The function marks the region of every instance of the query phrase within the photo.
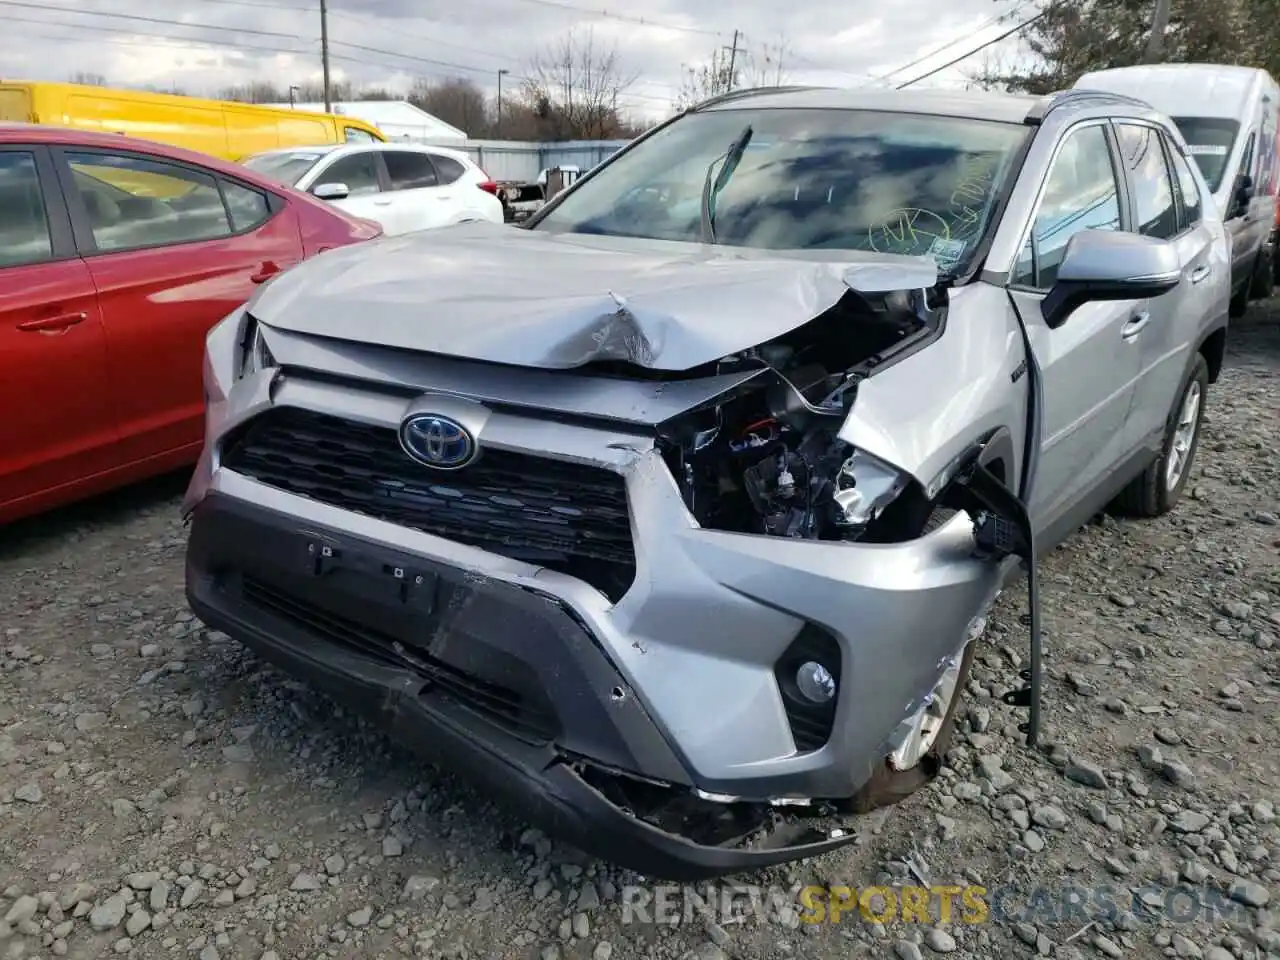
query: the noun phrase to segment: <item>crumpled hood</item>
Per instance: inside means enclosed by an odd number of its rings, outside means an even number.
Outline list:
[[[937,280],[936,266],[928,259],[842,251],[793,254],[710,245],[547,233],[487,223],[471,223],[344,247],[309,260],[271,281],[249,304],[250,313],[268,326],[305,334],[505,364],[546,368],[570,368],[601,360],[621,360],[660,370],[683,371],[768,341],[804,324],[835,304],[851,288],[867,294],[932,286]]]

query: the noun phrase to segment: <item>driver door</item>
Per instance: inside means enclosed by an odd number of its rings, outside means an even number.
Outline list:
[[[1038,463],[1029,505],[1037,536],[1056,526],[1080,506],[1128,456],[1125,428],[1140,369],[1139,354],[1129,334],[1146,308],[1146,301],[1090,302],[1079,307],[1057,328],[1047,326],[1040,305],[1056,280],[1058,266],[1072,237],[1085,230],[1122,230],[1127,214],[1121,205],[1112,136],[1105,121],[1088,121],[1069,129],[1057,147],[1022,250],[1010,279],[1009,293],[1026,329],[1040,373],[1043,401]]]

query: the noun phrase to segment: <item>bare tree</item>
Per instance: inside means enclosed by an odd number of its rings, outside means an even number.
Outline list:
[[[685,66],[681,84],[674,103],[677,109],[685,109],[711,97],[742,87],[760,87],[783,86],[789,78],[784,64],[790,52],[788,42],[782,40],[773,44],[763,44],[755,49],[739,50],[736,56],[724,47],[717,47],[708,60],[694,66]]]
[[[283,92],[274,82],[265,80],[257,80],[247,83],[224,88],[218,92],[219,99],[249,103],[276,103],[288,101],[288,91]]]
[[[325,99],[323,84],[316,81],[308,81],[298,85],[297,102],[318,103],[323,103]],[[334,103],[351,101],[354,97],[355,91],[351,81],[345,79],[331,81],[331,98]],[[288,100],[287,91],[285,96],[280,100]]]
[[[792,52],[788,41],[784,38],[774,43],[764,43],[746,51],[746,61],[742,71],[743,85],[751,87],[775,87],[785,85],[790,77],[785,66]]]
[[[581,33],[572,31],[533,58],[529,66],[522,91],[523,100],[546,126],[553,139],[604,139],[617,136],[620,126],[618,100],[638,79],[639,73],[625,70],[615,45],[606,49],[596,42],[593,31],[589,29]]]
[[[440,119],[466,132],[469,137],[482,138],[488,133],[490,122],[488,104],[485,94],[475,82],[468,78],[458,77],[439,82],[432,82],[420,77],[414,81],[407,99],[410,103]]]
[[[75,71],[70,75],[69,82],[76,84],[96,86],[107,86],[108,82],[105,76],[99,73],[83,71]]]
[[[695,66],[685,65],[682,80],[674,104],[678,110],[687,109],[706,99],[725,93],[740,86],[740,70],[727,51],[717,48],[708,60]]]

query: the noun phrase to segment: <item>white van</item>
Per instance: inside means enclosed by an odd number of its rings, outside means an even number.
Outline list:
[[[1141,99],[1174,120],[1206,179],[1231,236],[1233,273],[1231,316],[1242,316],[1249,300],[1270,296],[1274,282],[1280,282],[1280,257],[1275,256],[1278,219],[1277,187],[1280,175],[1280,87],[1265,70],[1229,65],[1179,63],[1137,66],[1089,72],[1080,77],[1074,87],[1116,93]]]

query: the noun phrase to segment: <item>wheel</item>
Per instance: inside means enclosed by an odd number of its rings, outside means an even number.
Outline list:
[[[1250,299],[1267,299],[1272,296],[1275,281],[1273,263],[1274,255],[1267,255],[1261,250],[1258,255],[1250,286]]]
[[[863,814],[897,803],[919,790],[936,777],[942,765],[942,758],[950,747],[958,712],[979,637],[968,642],[957,663],[944,673],[928,701],[914,719],[912,734],[902,748],[880,765],[867,782],[854,796],[839,805],[849,812]]]
[[[1177,504],[1187,483],[1198,447],[1208,380],[1208,367],[1203,355],[1198,354],[1177,395],[1177,400],[1167,422],[1161,454],[1147,469],[1119,494],[1114,502],[1117,511],[1132,516],[1153,518],[1168,513]]]

